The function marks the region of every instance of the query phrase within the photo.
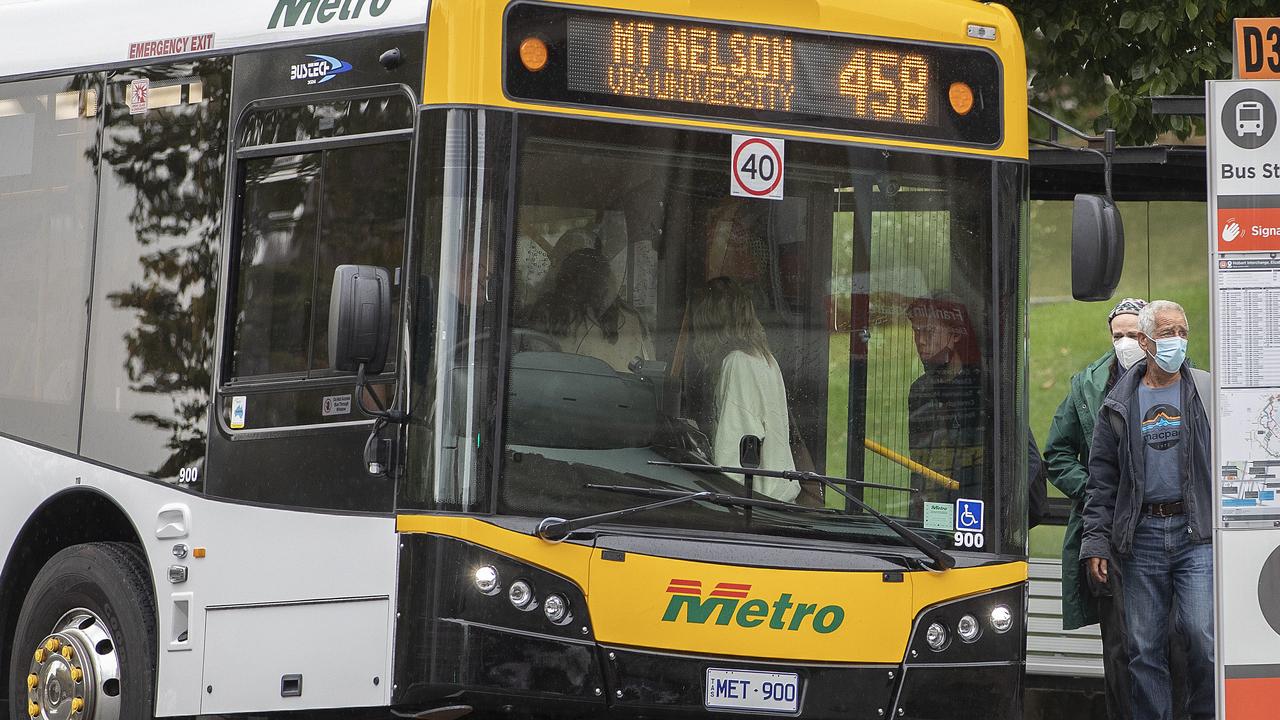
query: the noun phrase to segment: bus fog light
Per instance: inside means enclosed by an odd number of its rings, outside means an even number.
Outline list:
[[[935,651],[940,651],[945,648],[947,641],[947,631],[945,627],[939,623],[935,622],[928,627],[926,633],[926,640],[930,648]]]
[[[508,597],[512,605],[518,609],[524,610],[530,608],[533,602],[533,592],[529,584],[523,580],[518,580],[512,583],[508,591]]]
[[[972,615],[964,615],[959,621],[957,625],[957,633],[962,640],[966,642],[973,642],[980,636],[980,626],[977,619]]]
[[[544,613],[548,620],[555,624],[563,624],[569,620],[568,603],[563,597],[557,594],[550,594],[544,601],[543,605]]]
[[[477,569],[474,574],[474,581],[476,586],[479,591],[486,595],[492,595],[497,593],[499,589],[499,577],[496,569],[488,564]]]
[[[999,633],[1007,632],[1011,628],[1013,621],[1013,617],[1011,612],[1007,606],[1001,605],[997,605],[991,612],[991,622],[995,630]]]

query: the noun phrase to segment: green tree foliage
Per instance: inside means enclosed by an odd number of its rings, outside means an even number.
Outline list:
[[[1151,143],[1158,133],[1171,130],[1184,139],[1197,129],[1190,117],[1153,117],[1149,97],[1164,95],[1202,95],[1205,81],[1231,77],[1233,17],[1270,17],[1280,12],[1274,0],[1078,0],[1074,2],[1045,2],[1041,0],[1013,0],[1008,4],[1020,22],[1026,42],[1032,104],[1077,124],[1114,127],[1122,144]]]

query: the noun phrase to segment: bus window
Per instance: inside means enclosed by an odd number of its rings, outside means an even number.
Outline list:
[[[230,380],[243,385],[272,378],[321,379],[335,375],[329,368],[327,339],[329,300],[334,269],[341,264],[366,264],[387,268],[393,279],[393,314],[398,314],[407,204],[408,153],[402,143],[334,149],[316,153],[250,159],[244,162],[244,187],[231,346]],[[324,415],[321,392],[312,403],[291,393],[263,395],[245,428],[289,426],[354,419],[348,415]],[[393,372],[396,353],[392,348],[388,372]]]
[[[0,218],[0,256],[24,261],[0,263],[0,284],[7,298],[0,310],[0,404],[0,432],[75,452],[87,317],[83,300],[89,292],[96,168],[97,109],[100,90],[97,74],[12,84],[0,89]]]
[[[242,146],[268,145],[289,142],[342,137],[382,131],[411,128],[413,123],[413,105],[404,95],[395,94],[382,97],[350,99],[260,109],[247,114],[240,133]]]
[[[779,201],[734,197],[728,191],[728,135],[583,124],[543,118],[522,120],[517,165],[513,248],[501,455],[496,484],[498,513],[538,517],[587,515],[634,505],[638,496],[587,486],[620,486],[744,494],[745,477],[735,473],[688,472],[651,464],[670,461],[737,466],[739,441],[746,433],[763,437],[763,468],[814,470],[921,491],[869,490],[861,495],[875,506],[953,547],[954,527],[938,518],[964,498],[996,508],[997,449],[993,371],[1012,360],[1013,345],[993,342],[991,242],[990,163],[787,141],[785,197]],[[753,478],[753,493],[762,498],[841,509],[837,519],[758,510],[748,523],[737,509],[689,504],[627,519],[638,524],[899,541],[835,494],[789,480]],[[964,325],[942,329],[938,349],[917,342],[913,316],[943,303]],[[991,521],[964,547],[994,550],[1006,529]],[[1020,463],[1020,453],[999,462]]]
[[[112,75],[107,80],[103,105],[102,170],[82,453],[95,459],[172,482],[202,466],[206,452],[210,373],[213,366],[229,107],[231,60],[220,58],[191,63],[160,65]],[[132,96],[135,81],[149,86],[148,102],[140,108]]]

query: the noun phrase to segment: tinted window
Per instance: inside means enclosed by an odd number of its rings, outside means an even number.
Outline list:
[[[249,160],[245,166],[246,188],[240,264],[241,279],[237,293],[237,348],[233,358],[233,375],[253,376],[304,371],[308,366],[308,324],[299,320],[307,318],[311,306],[319,196],[320,155],[314,154]]]
[[[75,450],[82,385],[84,349],[95,196],[97,117],[99,77],[86,75],[0,86],[0,282],[4,299],[0,306],[0,431],[68,450]]]
[[[168,479],[178,478],[180,468],[198,468],[204,458],[217,296],[218,252],[222,218],[230,60],[211,60],[153,67],[109,77],[106,90],[102,185],[82,453],[114,465]],[[147,102],[131,110],[130,101],[139,99],[134,80],[148,83]]]
[[[414,108],[403,94],[383,97],[356,99],[256,110],[245,119],[241,145],[249,146],[337,137],[382,131],[411,128]]]
[[[334,270],[340,264],[378,265],[387,269],[393,277],[393,303],[398,307],[400,266],[404,240],[408,166],[407,145],[399,144],[343,148],[318,153],[251,159],[244,163],[244,200],[231,374],[234,379],[286,374],[309,377],[330,375],[327,348],[328,311]]]

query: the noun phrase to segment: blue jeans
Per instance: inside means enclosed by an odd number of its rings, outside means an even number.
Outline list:
[[[1162,518],[1143,514],[1134,534],[1132,554],[1122,560],[1125,615],[1128,633],[1131,707],[1134,720],[1170,720],[1173,714],[1168,655],[1171,603],[1176,602],[1177,614],[1188,644],[1187,653],[1188,710],[1192,718],[1213,718],[1215,713],[1214,696],[1213,558],[1211,544],[1194,542],[1185,514]]]

